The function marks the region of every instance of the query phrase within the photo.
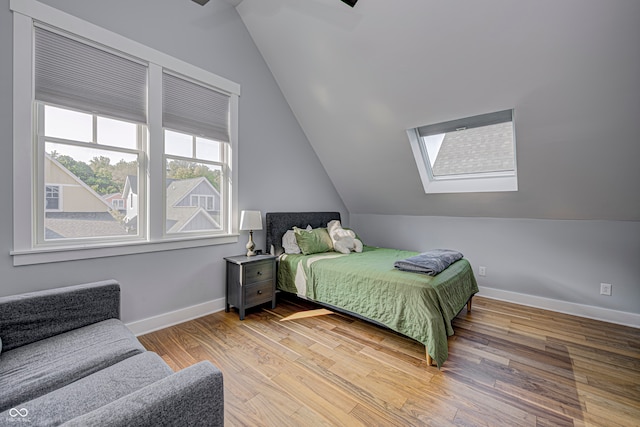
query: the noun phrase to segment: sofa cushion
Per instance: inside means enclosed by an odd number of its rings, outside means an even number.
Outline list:
[[[129,358],[47,394],[27,402],[20,403],[18,409],[28,414],[23,419],[40,426],[58,425],[116,400],[172,374],[172,370],[156,353],[146,352]],[[0,414],[0,426],[6,420],[12,420],[9,410]]]
[[[5,297],[0,297],[0,330],[2,334],[4,352],[8,351],[43,339],[95,323],[112,318],[119,319],[120,315],[120,285],[114,280],[86,284],[52,289]]]
[[[144,352],[144,348],[122,322],[116,319],[110,319],[3,352],[0,357],[0,411],[5,411],[22,402],[29,401],[80,379],[137,354]]]
[[[224,427],[224,388],[222,372],[208,361],[201,361],[113,402],[64,423],[63,427],[147,427],[170,426],[191,426]]]

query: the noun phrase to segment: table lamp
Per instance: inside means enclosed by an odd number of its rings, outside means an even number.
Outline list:
[[[247,256],[253,256],[257,254],[254,252],[255,246],[253,239],[253,230],[262,230],[262,225],[261,212],[253,210],[243,210],[241,213],[240,226],[240,230],[243,231],[249,230],[250,234],[249,236],[249,240],[246,246],[247,250]]]

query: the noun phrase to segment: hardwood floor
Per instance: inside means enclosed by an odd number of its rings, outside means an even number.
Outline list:
[[[471,314],[464,309],[454,321],[455,335],[449,338],[449,358],[441,370],[426,365],[423,345],[393,332],[345,315],[310,311],[320,308],[303,300],[280,298],[276,309],[256,308],[248,310],[246,320],[240,321],[236,312],[220,312],[139,337],[145,347],[158,353],[176,371],[202,360],[210,360],[223,371],[225,387],[225,421],[227,426],[445,426],[452,425],[475,426],[640,426],[640,330],[483,298],[475,296]],[[286,319],[298,312],[301,318]]]

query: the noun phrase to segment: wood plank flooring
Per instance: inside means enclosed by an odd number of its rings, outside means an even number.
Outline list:
[[[176,371],[202,360],[209,360],[223,371],[225,388],[225,422],[227,426],[542,426],[640,426],[640,330],[478,297],[474,297],[472,312],[462,311],[454,321],[455,335],[449,338],[449,358],[441,370],[426,365],[424,345],[385,329],[345,315],[310,311],[320,307],[305,301],[279,298],[276,309],[260,307],[249,310],[244,321],[240,321],[236,312],[220,312],[139,337],[146,348],[159,354]]]

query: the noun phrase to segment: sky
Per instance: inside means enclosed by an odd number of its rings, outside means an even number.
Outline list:
[[[67,155],[78,161],[88,163],[95,157],[103,156],[111,158],[111,164],[115,164],[122,160],[129,162],[138,159],[135,154],[119,152],[104,146],[137,150],[137,124],[93,115],[46,105],[44,118],[45,136],[72,141],[77,141],[95,144],[96,149],[78,145],[62,144],[47,141],[45,150],[48,154],[54,151],[61,155]],[[185,134],[169,130],[165,130],[166,154],[171,155],[216,162],[221,160],[221,142]]]

